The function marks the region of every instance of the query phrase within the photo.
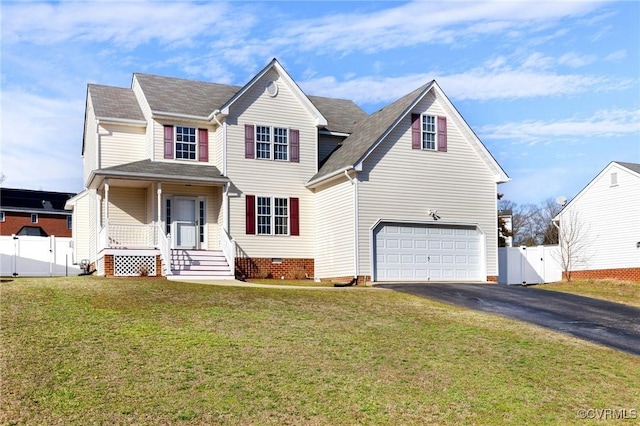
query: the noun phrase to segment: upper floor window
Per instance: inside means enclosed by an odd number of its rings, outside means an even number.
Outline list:
[[[612,172],[610,176],[610,186],[617,186],[618,184],[617,174],[616,172]]]
[[[5,213],[4,211],[0,211],[0,222],[5,222]]]
[[[208,129],[197,129],[194,127],[182,126],[164,125],[164,159],[171,159],[188,160],[208,162]]]
[[[428,150],[436,150],[436,117],[431,115],[422,115],[422,148]]]
[[[196,160],[196,129],[192,127],[175,126],[175,136],[176,144],[175,155],[176,159],[183,159]]]
[[[299,162],[299,131],[294,129],[289,129],[281,127],[257,125],[256,126],[247,124],[245,127],[245,158],[269,159],[273,160],[295,162]]]
[[[255,126],[256,158],[263,159],[270,159],[288,161],[289,156],[288,129],[284,128],[265,126]]]
[[[67,216],[67,227],[68,229],[72,229],[72,216]]]
[[[38,223],[38,214],[31,214],[31,223],[35,224]]]
[[[421,150],[436,151],[447,152],[447,120],[445,116],[438,116],[426,114],[411,114],[411,123],[412,149]]]

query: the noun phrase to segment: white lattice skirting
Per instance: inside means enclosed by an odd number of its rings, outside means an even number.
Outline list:
[[[114,255],[114,276],[156,276],[156,257],[152,255],[148,256],[140,255]]]

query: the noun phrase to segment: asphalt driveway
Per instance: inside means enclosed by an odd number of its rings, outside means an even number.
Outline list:
[[[534,324],[565,333],[635,355],[640,356],[640,309],[621,304],[570,294],[543,290],[535,287],[507,286],[488,284],[479,284],[430,283],[426,284],[380,284],[376,286],[412,294],[468,308],[496,314]]]

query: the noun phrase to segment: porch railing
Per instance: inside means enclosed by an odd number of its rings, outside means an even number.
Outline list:
[[[156,225],[158,238],[158,244],[163,264],[163,272],[165,276],[172,275],[171,268],[170,257],[171,249],[170,251],[171,243],[171,234],[165,234],[161,227]]]
[[[235,275],[235,261],[236,245],[235,240],[233,240],[225,229],[222,229],[220,235],[220,240],[221,248],[224,254],[230,268],[231,273]]]
[[[167,275],[171,275],[170,258],[171,236],[165,234],[161,226],[156,225],[136,224],[124,224],[110,223],[101,229],[98,236],[100,249],[109,248],[150,249],[159,249],[163,263],[163,272]]]

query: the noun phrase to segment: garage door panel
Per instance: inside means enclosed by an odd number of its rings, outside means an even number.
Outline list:
[[[417,225],[413,226],[388,224],[380,226],[374,233],[375,261],[374,267],[376,280],[381,281],[401,280],[414,281],[439,280],[454,281],[481,280],[480,271],[482,271],[481,238],[476,228],[468,226],[463,227],[459,226]]]

